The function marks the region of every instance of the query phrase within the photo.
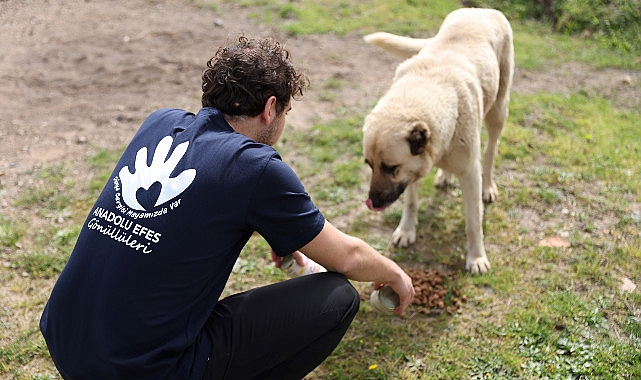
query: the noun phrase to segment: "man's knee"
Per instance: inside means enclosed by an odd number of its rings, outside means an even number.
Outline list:
[[[331,295],[332,300],[332,304],[336,306],[339,305],[343,311],[343,318],[351,321],[359,309],[360,301],[360,296],[358,292],[351,283],[344,275],[334,272],[326,272],[328,273],[317,274],[326,276],[327,280],[332,282],[332,287],[334,290]]]

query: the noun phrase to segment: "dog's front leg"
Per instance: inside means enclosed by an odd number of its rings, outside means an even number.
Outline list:
[[[483,214],[483,204],[481,200],[481,169],[479,164],[476,169],[459,178],[464,203],[466,218],[467,252],[466,269],[474,274],[487,272],[490,268],[490,264],[486,256],[483,241],[483,232],[482,228]]]
[[[399,224],[392,236],[392,240],[395,245],[402,247],[406,247],[415,242],[416,238],[416,230],[418,222],[418,182],[415,182],[407,186],[404,195],[403,213]]]

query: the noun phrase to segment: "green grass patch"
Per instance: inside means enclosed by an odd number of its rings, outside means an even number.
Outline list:
[[[34,173],[34,181],[15,203],[19,207],[37,210],[36,215],[49,220],[43,226],[27,228],[18,222],[2,217],[0,221],[0,241],[4,247],[15,249],[19,245],[23,248],[8,256],[8,266],[22,276],[29,276],[35,278],[55,278],[63,269],[76,242],[83,220],[108,178],[123,149],[115,150],[101,150],[87,159],[88,174],[79,185],[75,173],[77,169],[75,165],[67,162],[42,168]]]
[[[638,0],[613,0],[605,2],[596,0],[558,0],[551,2],[534,2],[527,0],[498,1],[494,0],[479,0],[471,2],[478,6],[501,9],[509,18],[542,21],[560,33],[576,36],[580,35],[600,45],[638,54],[641,49],[641,44],[638,38],[641,28],[641,8]]]
[[[638,281],[641,270],[640,239],[637,232],[641,221],[634,205],[639,201],[639,151],[634,142],[640,138],[636,123],[641,117],[637,111],[620,110],[602,98],[582,93],[567,96],[545,93],[513,96],[510,119],[501,144],[497,178],[503,195],[496,205],[487,206],[484,224],[489,255],[494,267],[490,274],[476,277],[461,274],[455,285],[469,296],[463,315],[427,317],[416,314],[403,321],[378,316],[364,303],[355,323],[332,356],[317,371],[321,378],[344,379],[355,378],[398,379],[459,378],[537,379],[547,375],[555,379],[576,378],[625,379],[640,376],[638,310],[622,300],[618,289],[622,272]],[[373,238],[373,243],[404,266],[462,266],[465,249],[464,214],[459,189],[444,191],[433,189],[433,176],[422,180],[420,188],[419,227],[417,244],[405,249],[389,247],[384,238],[368,232],[373,226],[366,219],[353,221],[350,232]],[[346,122],[338,112],[336,123],[315,126],[313,132],[290,138],[286,148],[293,152],[301,149],[313,159],[300,162],[297,168],[313,197],[342,193],[345,199],[353,199],[358,188],[327,180],[339,161],[347,163],[363,182],[360,139],[354,129],[359,122]],[[541,236],[564,236],[572,245],[568,248],[536,247]],[[382,226],[391,232],[399,222],[401,214],[398,205],[383,213]],[[336,216],[337,204],[323,203]],[[524,226],[521,220],[528,215],[536,215]],[[511,181],[506,173],[515,173]]]
[[[35,327],[17,334],[10,344],[0,347],[0,374],[7,374],[15,378],[27,378],[23,374],[23,366],[29,363],[35,358],[39,358],[48,356],[46,345],[40,334],[39,329]]]
[[[40,213],[45,214],[64,210],[71,202],[71,195],[69,191],[73,186],[73,178],[66,175],[66,169],[64,164],[57,164],[59,165],[44,167],[33,174],[34,182],[25,186],[25,191],[22,192],[20,198],[16,201],[16,205],[26,208],[36,209]]]
[[[44,278],[52,278],[58,275],[64,267],[74,246],[81,228],[81,224],[77,224],[70,227],[50,227],[37,236],[34,240],[35,246],[25,252],[19,253],[16,256],[13,263],[13,267],[33,277]]]
[[[455,7],[456,2],[448,0],[442,0],[427,2],[414,0],[392,1],[377,1],[369,0],[356,2],[344,0],[325,0],[317,1],[303,0],[294,2],[286,1],[244,0],[236,3],[256,10],[253,16],[262,23],[275,25],[291,35],[298,35],[322,33],[333,33],[344,35],[355,30],[372,32],[383,28],[392,28],[388,31],[411,35],[419,35],[427,31],[435,32],[444,16]]]
[[[602,98],[580,94],[565,96],[554,94],[539,94],[526,96],[514,95],[511,105],[510,124],[505,131],[501,148],[501,160],[509,159],[521,164],[533,165],[530,171],[531,179],[540,184],[541,188],[538,196],[552,202],[557,201],[564,193],[577,193],[585,185],[598,185],[603,202],[616,202],[621,192],[634,198],[639,196],[638,191],[641,184],[638,174],[641,167],[638,159],[641,149],[634,143],[641,138],[641,131],[635,124],[641,117],[638,111],[618,110]]]
[[[313,198],[321,205],[334,209],[336,205],[345,204],[345,202],[354,201],[354,189],[361,185],[363,178],[361,174],[364,167],[361,151],[361,128],[363,120],[363,115],[347,116],[347,112],[340,111],[336,118],[327,123],[320,123],[313,126],[308,130],[292,132],[279,143],[278,149],[287,157],[288,152],[295,153],[303,153],[305,165],[298,165],[298,175],[305,179],[304,183],[324,183],[324,186],[319,186]],[[331,215],[335,216],[346,211],[345,207],[333,210]]]
[[[501,333],[512,338],[517,343],[515,347],[522,359],[521,369],[527,378],[539,378],[545,375],[552,379],[577,378],[619,379],[634,378],[640,374],[638,345],[629,345],[616,339],[610,331],[610,325],[606,317],[606,312],[610,307],[607,301],[598,298],[587,301],[570,291],[548,292],[539,295],[532,306],[524,310],[515,311],[518,322],[513,322]]]
[[[319,1],[303,0],[294,2],[288,1],[243,0],[235,3],[252,10],[252,16],[260,23],[272,25],[293,36],[323,33],[333,33],[344,35],[352,32],[364,35],[377,31],[381,31],[422,38],[434,36],[446,15],[461,6],[460,1],[444,0],[426,2],[413,0],[397,1],[388,0],[380,1],[373,0],[354,2],[343,0],[327,0]],[[516,62],[519,67],[530,69],[544,69],[548,66],[574,61],[587,63],[595,67],[641,68],[638,49],[626,45],[625,40],[611,34],[611,43],[598,44],[592,39],[582,38],[576,34],[566,34],[556,31],[551,24],[519,18],[519,12],[512,12],[508,4],[496,8],[504,11],[509,17],[514,34]],[[600,35],[594,35],[598,41]]]
[[[628,345],[638,329],[638,318],[630,316],[625,309],[602,300],[618,286],[615,276],[618,268],[625,268],[625,273],[638,273],[640,260],[638,251],[621,252],[619,248],[606,245],[579,245],[574,251],[549,248],[519,248],[506,242],[519,240],[507,236],[501,239],[509,250],[507,257],[492,257],[496,269],[486,276],[461,278],[459,284],[471,298],[467,306],[473,315],[432,318],[417,316],[403,322],[403,328],[397,326],[398,321],[385,319],[372,313],[368,305],[363,305],[354,325],[335,353],[323,364],[324,378],[397,378],[401,379],[462,378],[536,379],[547,374],[552,378],[590,378],[621,379],[638,377],[638,344]],[[424,203],[431,203],[421,209],[422,220],[420,230],[430,237],[419,242],[420,246],[391,252],[396,259],[408,265],[425,264],[437,265],[453,261],[451,241],[463,241],[462,211],[458,200],[426,187]],[[502,215],[508,225],[518,225],[519,216]],[[545,198],[531,203],[539,211],[549,206]],[[391,228],[398,222],[401,214],[396,211],[389,213]],[[629,338],[619,339],[614,331],[628,328]],[[393,336],[393,344],[384,339]],[[520,234],[517,229],[506,234]],[[462,246],[454,251],[463,254]]]
[[[0,216],[0,246],[8,248],[12,248],[15,247],[20,238],[24,233],[24,228],[14,221],[4,216]]]
[[[114,167],[124,151],[125,147],[118,149],[112,149],[110,150],[102,149],[98,151],[89,158],[88,162],[95,173],[91,178],[89,185],[89,190],[97,194],[101,192],[111,174]]]

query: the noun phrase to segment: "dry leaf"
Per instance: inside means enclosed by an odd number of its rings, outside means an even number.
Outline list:
[[[549,237],[544,239],[539,242],[539,246],[546,247],[570,247],[570,243],[568,242],[563,239],[556,237]]]

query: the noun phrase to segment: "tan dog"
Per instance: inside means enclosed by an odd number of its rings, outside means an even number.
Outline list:
[[[394,244],[404,247],[415,242],[416,236],[418,201],[418,180],[427,175],[435,165],[439,169],[434,180],[438,187],[452,184],[453,175],[459,179],[466,215],[467,255],[466,268],[473,273],[487,272],[490,267],[483,244],[483,202],[494,202],[497,197],[497,188],[493,178],[493,168],[499,139],[508,114],[509,95],[514,67],[513,39],[510,24],[503,14],[496,10],[463,8],[452,12],[445,19],[434,38],[417,39],[380,32],[365,36],[365,40],[407,60],[398,65],[391,87],[366,118],[363,127],[363,148],[365,159],[373,171],[367,204],[370,209],[381,210],[395,201],[405,191],[402,219],[392,236]],[[484,119],[488,132],[487,146],[481,168],[481,128]]]

